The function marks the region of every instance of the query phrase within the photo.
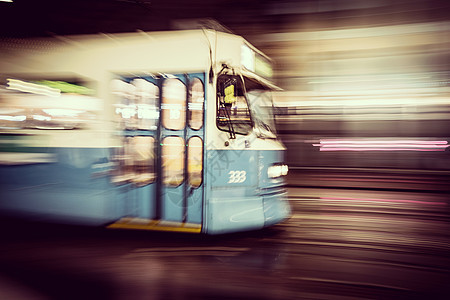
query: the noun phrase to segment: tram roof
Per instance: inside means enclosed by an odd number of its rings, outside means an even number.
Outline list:
[[[207,29],[154,32],[145,32],[141,31],[132,33],[98,34],[19,39],[4,39],[0,41],[0,46],[2,53],[0,60],[0,67],[2,78],[6,74],[31,74],[54,73],[58,74],[73,73],[92,78],[97,78],[105,76],[104,72],[121,73],[128,73],[140,75],[159,73],[176,73],[208,70],[212,63],[217,72],[224,63],[234,68],[243,68],[243,47],[247,47],[252,54],[270,64],[270,59],[240,36]],[[250,70],[256,78],[261,77],[256,74],[255,70]]]

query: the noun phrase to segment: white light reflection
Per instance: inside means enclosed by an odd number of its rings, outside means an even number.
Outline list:
[[[46,116],[42,115],[33,115],[33,119],[39,121],[51,121],[51,117]]]
[[[0,116],[0,120],[17,122],[21,122],[26,120],[26,116],[22,115],[17,116],[1,115]]]
[[[82,113],[86,112],[85,111],[69,109],[65,109],[53,108],[51,109],[43,109],[43,111],[49,115],[56,117],[76,117]]]
[[[116,105],[117,106],[115,110],[116,114],[118,114],[122,116],[122,118],[126,119],[130,119],[136,115],[136,106],[132,105],[127,106],[123,105],[122,106]]]
[[[47,86],[36,84],[15,79],[6,79],[8,80],[8,84],[7,89],[20,91],[23,92],[42,95],[53,97],[58,97],[61,95],[61,91],[58,89],[52,88]]]

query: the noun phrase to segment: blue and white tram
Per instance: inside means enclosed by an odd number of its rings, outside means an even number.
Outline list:
[[[208,30],[187,31],[60,37],[50,39],[2,41],[0,108],[0,176],[1,191],[0,206],[1,212],[40,220],[115,228],[161,230],[217,234],[257,229],[276,224],[288,218],[291,214],[283,179],[288,167],[283,163],[285,148],[277,138],[274,126],[270,91],[276,88],[270,81],[272,69],[269,59],[239,36]]]

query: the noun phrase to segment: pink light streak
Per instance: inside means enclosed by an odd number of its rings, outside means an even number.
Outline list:
[[[445,151],[449,146],[448,141],[442,140],[431,141],[427,140],[378,140],[356,139],[352,140],[330,139],[321,139],[319,144],[313,144],[313,146],[320,147],[319,151]]]
[[[352,198],[330,197],[320,197],[321,200],[341,201],[344,202],[376,202],[397,203],[403,203],[416,204],[437,205],[442,205],[446,206],[447,205],[445,202],[435,201],[437,202],[425,201],[416,200],[396,199],[389,199],[367,198]]]

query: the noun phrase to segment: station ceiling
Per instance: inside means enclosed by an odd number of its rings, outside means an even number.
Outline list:
[[[342,25],[341,19],[347,20],[346,26],[370,26],[382,22],[407,22],[408,16],[417,17],[417,11],[421,11],[420,18],[434,19],[449,19],[447,0],[395,0],[389,1],[379,0],[204,0],[56,0],[0,0],[0,35],[5,36],[40,36],[97,33],[131,32],[136,30],[151,31],[173,29],[173,22],[179,20],[212,18],[238,34],[245,35],[261,32],[281,32],[305,29],[305,22],[309,27],[330,29],[328,28]]]
[[[285,90],[301,91],[332,90],[335,86],[333,82],[338,82],[341,90],[343,82],[353,89],[355,85],[355,79],[366,82],[380,82],[379,77],[388,78],[382,82],[392,82],[391,77],[399,78],[411,72],[421,74],[432,71],[436,74],[448,74],[448,58],[450,23],[450,1],[444,0],[233,0],[0,0],[0,38],[109,33],[187,29],[193,24],[208,21],[209,25],[220,24],[230,31],[244,37],[251,43],[275,60],[275,82]],[[361,85],[360,89],[365,90],[367,85]]]
[[[241,24],[259,22],[260,16],[265,15],[264,11],[275,1],[271,0],[215,0],[192,0],[188,1],[172,0],[68,0],[61,1],[55,0],[0,0],[0,33],[4,36],[36,36],[99,33],[130,32],[138,30],[148,31],[169,30],[173,28],[173,21],[178,20],[204,18],[212,18],[225,25],[239,23]]]

